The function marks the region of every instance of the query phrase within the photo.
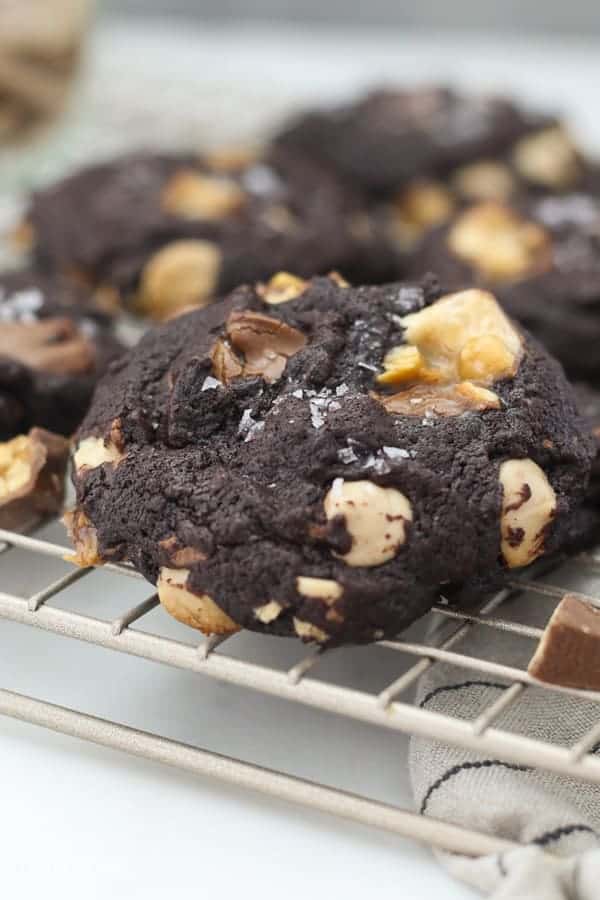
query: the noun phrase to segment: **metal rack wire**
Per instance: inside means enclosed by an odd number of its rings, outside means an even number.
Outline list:
[[[331,683],[310,676],[325,654],[310,649],[300,661],[286,671],[229,656],[223,638],[210,638],[195,646],[133,627],[159,604],[155,593],[127,608],[127,579],[142,577],[127,565],[111,565],[104,567],[122,577],[124,606],[118,617],[103,619],[55,606],[51,603],[72,585],[90,575],[93,569],[74,569],[27,597],[0,591],[0,618],[193,672],[383,728],[440,740],[463,748],[493,754],[506,761],[540,768],[600,784],[600,759],[590,752],[600,739],[600,704],[597,723],[570,748],[552,744],[495,727],[501,715],[533,686],[540,687],[525,670],[467,653],[462,641],[474,626],[499,630],[532,641],[538,640],[543,630],[517,622],[510,615],[510,600],[518,594],[559,599],[567,588],[530,579],[515,581],[483,604],[475,613],[462,613],[440,604],[432,614],[442,618],[448,626],[442,640],[381,642],[379,646],[416,658],[413,664],[377,694]],[[121,750],[226,781],[404,835],[439,848],[474,855],[507,849],[507,842],[402,809],[223,756],[182,743],[5,690],[0,690],[0,713]],[[408,695],[423,673],[440,662],[504,679],[509,687],[473,720],[458,719],[414,704]],[[16,549],[26,552],[33,561],[41,556],[63,558],[69,549],[46,539],[0,530],[0,557]],[[592,582],[600,576],[600,558],[583,553],[577,558],[578,574],[585,573]],[[547,686],[548,691],[562,691],[600,703],[600,694]]]

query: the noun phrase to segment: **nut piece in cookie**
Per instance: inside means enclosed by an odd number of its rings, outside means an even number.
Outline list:
[[[200,630],[207,635],[215,634],[220,635],[234,634],[239,628],[234,621],[219,608],[212,598],[207,595],[197,595],[187,590],[186,585],[189,574],[189,569],[174,569],[163,567],[160,571],[157,587],[160,602],[172,616],[185,624]]]
[[[82,510],[76,508],[66,512],[63,517],[63,521],[76,552],[65,556],[65,560],[83,568],[103,565],[105,561],[99,553],[98,540],[96,529]]]
[[[226,384],[234,378],[241,377],[261,376],[268,382],[275,382],[281,377],[289,358],[305,346],[306,338],[300,331],[285,323],[261,313],[250,310],[232,311],[227,320],[226,327],[227,340],[219,339],[213,347],[211,354],[214,376]]]
[[[412,508],[408,499],[399,491],[393,488],[383,488],[367,480],[349,481],[339,478],[334,481],[324,500],[324,509],[328,521],[341,516],[352,541],[350,550],[344,554],[335,554],[350,566],[372,567],[381,565],[394,557],[406,539],[407,523],[413,520]]]
[[[416,416],[420,417],[432,413],[441,416],[458,416],[469,411],[483,411],[487,409],[500,409],[501,405],[500,398],[494,392],[469,382],[461,382],[455,385],[416,385],[406,390],[387,396],[377,395],[377,399],[390,414]]]
[[[87,437],[78,444],[73,456],[73,460],[75,467],[78,471],[85,468],[92,469],[104,464],[115,465],[123,459],[124,455],[118,447],[110,441],[96,437]]]
[[[0,443],[0,526],[7,529],[21,529],[34,524],[42,518],[58,512],[62,507],[64,496],[64,479],[69,451],[69,442],[63,438],[39,428],[34,428],[26,435],[20,435],[9,441]]]
[[[499,479],[503,492],[503,498],[501,520],[501,553],[509,568],[525,566],[544,553],[544,543],[546,532],[556,513],[557,502],[556,495],[543,470],[532,459],[513,459],[500,464]]]
[[[550,263],[551,240],[549,234],[539,225],[522,217],[515,211],[499,203],[489,202],[472,207],[459,216],[448,233],[448,247],[460,259],[473,266],[482,278],[498,282],[517,279],[547,267]]]
[[[156,319],[161,320],[186,307],[206,305],[212,298],[217,288],[221,263],[221,252],[215,244],[204,240],[181,239],[168,244],[153,255],[143,269],[136,305],[142,313]]]
[[[534,655],[529,663],[528,671],[531,676],[547,683],[563,686],[596,691],[600,691],[600,609],[575,594],[567,594],[560,601],[548,623]]]
[[[486,387],[503,378],[512,377],[516,374],[522,353],[521,337],[491,294],[478,290],[468,290],[445,297],[428,307],[403,319],[405,344],[392,348],[383,359],[384,371],[377,376],[378,383],[385,386],[406,385],[405,389],[396,394],[375,396],[390,413],[421,415],[429,411],[441,415],[459,415],[468,410],[499,409],[501,404],[498,396]]]
[[[308,286],[309,282],[290,273],[286,272],[278,272],[268,282],[257,287],[257,292],[266,303],[270,305],[277,305],[281,303],[285,303],[298,297],[305,291]]]
[[[430,368],[439,371],[442,380],[449,382],[460,380],[464,354],[478,342],[477,348],[484,365],[483,382],[490,384],[502,377],[515,374],[522,352],[521,337],[491,293],[473,289],[447,296],[421,311],[404,317],[405,343],[417,347]],[[488,338],[493,338],[492,347]]]

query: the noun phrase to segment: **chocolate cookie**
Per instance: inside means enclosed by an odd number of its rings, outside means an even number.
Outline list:
[[[587,497],[589,502],[595,509],[600,510],[600,392],[589,385],[582,383],[577,383],[574,387],[578,409],[588,426],[596,445],[597,452],[592,471]]]
[[[113,335],[110,318],[90,304],[88,295],[74,285],[61,279],[46,277],[31,271],[0,273],[0,440],[5,440],[30,429],[34,425],[65,435],[70,435],[75,431],[88,407],[95,384],[110,362],[123,349]]]
[[[67,519],[80,565],[127,559],[158,587],[161,602],[176,617],[208,633],[230,633],[241,627],[325,643],[362,642],[393,636],[431,607],[440,595],[498,584],[506,571],[557,550],[567,538],[585,489],[594,449],[579,420],[571,391],[559,366],[531,338],[516,329],[489,293],[473,290],[442,298],[434,278],[419,283],[353,288],[335,278],[300,279],[280,274],[265,286],[239,288],[220,304],[184,315],[146,334],[138,346],[102,381],[79,433],[74,459],[77,506]]]
[[[600,338],[600,201],[589,195],[574,194],[561,196],[548,196],[520,206],[495,203],[478,204],[463,211],[447,225],[431,231],[420,243],[409,259],[408,270],[412,274],[434,269],[451,288],[457,289],[474,283],[491,288],[509,313],[532,331],[565,366],[573,376],[594,379],[600,375],[600,356],[597,349]]]
[[[302,275],[347,268],[357,253],[372,266],[388,265],[385,253],[369,226],[368,217],[355,195],[321,167],[281,149],[258,159],[244,159],[242,155],[220,154],[202,159],[188,156],[135,155],[92,166],[33,196],[28,218],[35,236],[35,253],[40,266],[63,273],[76,272],[94,286],[109,286],[141,313],[161,320],[191,305],[201,305],[245,282],[265,278],[280,270],[293,267]]]
[[[337,171],[375,193],[387,195],[417,178],[439,178],[459,194],[489,197],[507,196],[520,180],[545,189],[572,188],[582,175],[585,167],[579,153],[558,119],[529,112],[502,97],[469,95],[441,87],[424,87],[405,89],[378,89],[350,104],[332,109],[305,113],[287,126],[276,139],[277,143],[329,164]]]

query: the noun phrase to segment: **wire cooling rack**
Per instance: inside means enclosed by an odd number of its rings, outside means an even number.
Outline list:
[[[328,653],[308,648],[300,660],[286,671],[227,655],[227,638],[209,638],[193,645],[136,627],[160,602],[149,586],[147,598],[129,607],[127,601],[130,579],[142,577],[127,565],[108,565],[103,568],[119,575],[123,609],[116,618],[95,618],[81,611],[60,608],[54,604],[74,584],[89,577],[93,569],[72,569],[27,597],[0,591],[0,618],[196,673],[383,728],[443,741],[463,748],[494,755],[506,760],[600,784],[600,757],[591,753],[600,740],[600,704],[597,723],[570,747],[555,745],[495,727],[501,715],[527,691],[542,687],[529,676],[526,670],[471,654],[465,647],[465,639],[474,628],[501,630],[510,639],[530,641],[532,651],[543,630],[518,620],[527,603],[545,602],[551,607],[570,588],[580,589],[583,583],[592,595],[600,577],[600,556],[581,554],[566,569],[554,567],[552,578],[560,584],[532,578],[515,580],[472,613],[462,613],[439,604],[428,618],[440,627],[427,629],[429,639],[384,641],[376,646],[398,652],[398,676],[377,693],[317,679],[318,665]],[[199,748],[7,690],[0,690],[0,714],[225,781],[416,839],[442,849],[474,855],[500,851],[510,846],[508,842],[353,794],[203,750]],[[439,663],[472,671],[474,679],[485,675],[503,679],[509,687],[473,720],[460,719],[418,706],[410,696],[420,676]],[[0,571],[13,550],[26,554],[27,565],[35,569],[44,557],[63,558],[70,548],[39,537],[0,530]],[[600,703],[600,694],[546,686],[547,691],[560,691]],[[407,668],[400,660],[412,659]]]

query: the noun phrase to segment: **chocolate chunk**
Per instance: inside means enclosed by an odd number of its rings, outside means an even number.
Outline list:
[[[528,673],[541,681],[562,686],[589,690],[600,691],[600,607],[596,607],[576,594],[566,594],[555,610],[544,632],[537,649],[528,666]]]
[[[27,435],[20,435],[7,442],[0,443],[0,527],[8,529],[17,530],[33,525],[45,517],[59,512],[63,505],[65,473],[69,452],[69,442],[62,437],[34,427]]]

